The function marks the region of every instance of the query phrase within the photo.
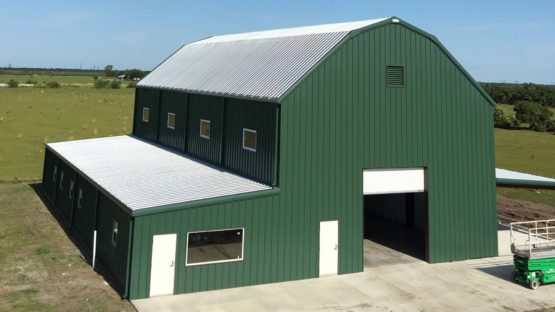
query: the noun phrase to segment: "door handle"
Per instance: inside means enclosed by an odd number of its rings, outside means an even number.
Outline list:
[[[174,261],[171,261],[170,267],[173,267],[174,265]]]
[[[339,249],[338,248],[338,244],[335,244],[334,249],[335,250]]]

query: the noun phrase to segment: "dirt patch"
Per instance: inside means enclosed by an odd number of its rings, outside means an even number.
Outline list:
[[[497,215],[500,222],[504,224],[508,224],[512,222],[555,219],[555,207],[549,205],[522,200],[509,198],[501,195],[497,195]]]

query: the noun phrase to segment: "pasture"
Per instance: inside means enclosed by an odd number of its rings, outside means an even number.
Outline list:
[[[39,88],[0,88],[0,181],[37,180],[41,178],[45,143],[78,139],[126,134],[131,133],[132,127],[134,89],[61,88],[57,89]]]

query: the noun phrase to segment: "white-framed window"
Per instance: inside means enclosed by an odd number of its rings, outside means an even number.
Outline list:
[[[61,190],[63,189],[63,185],[64,173],[62,170],[61,173],[59,183],[59,189]]]
[[[147,122],[147,123],[149,122],[150,112],[150,108],[148,107],[143,107],[142,116],[142,120],[143,122]]]
[[[81,188],[79,188],[78,193],[77,207],[82,210],[81,203],[83,192]]]
[[[53,178],[52,180],[55,184],[57,176],[57,171],[58,167],[56,164],[54,167],[53,174]]]
[[[243,137],[242,144],[244,149],[254,152],[256,152],[257,144],[257,131],[251,129],[243,128]]]
[[[186,260],[186,266],[190,266],[207,264],[239,261],[243,261],[244,247],[244,228],[235,228],[231,229],[217,230],[194,232],[187,232]]]
[[[74,191],[74,181],[72,180],[70,180],[69,189],[69,199],[73,199]]]
[[[111,243],[113,246],[117,246],[118,232],[118,222],[115,220],[113,220],[112,235],[111,239]]]
[[[207,139],[210,139],[211,131],[211,124],[210,120],[200,119],[200,137]]]
[[[175,129],[176,119],[176,114],[174,113],[168,113],[167,118],[167,128],[171,129]]]

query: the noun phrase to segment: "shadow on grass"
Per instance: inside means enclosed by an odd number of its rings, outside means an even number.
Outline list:
[[[81,255],[80,258],[90,266],[92,267],[92,252],[78,236],[77,236],[59,210],[55,208],[55,207],[51,200],[46,196],[41,183],[29,183],[28,185],[31,187],[37,196],[55,219],[76,248],[80,251]],[[123,292],[123,289],[119,288],[108,271],[103,267],[101,262],[97,259],[95,262],[95,266],[94,271],[103,277],[106,282],[121,296]]]

